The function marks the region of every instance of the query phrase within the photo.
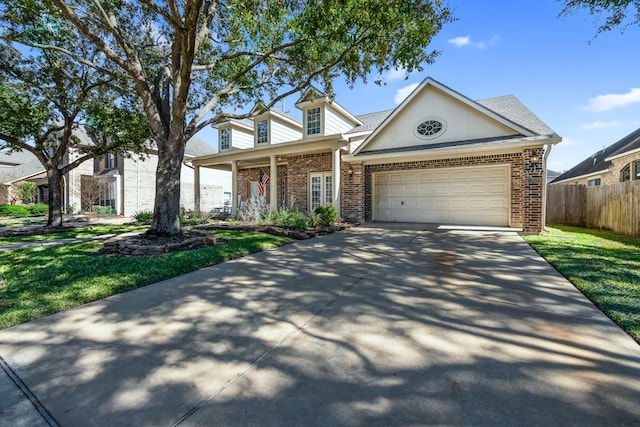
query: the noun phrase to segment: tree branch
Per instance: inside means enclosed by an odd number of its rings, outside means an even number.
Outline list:
[[[175,20],[175,15],[173,16],[156,4],[151,0],[140,0],[140,2],[146,5],[154,11],[160,15],[171,25],[176,28],[182,28],[182,23],[178,18],[178,21]]]

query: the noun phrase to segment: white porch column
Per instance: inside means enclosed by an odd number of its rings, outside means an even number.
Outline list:
[[[340,203],[340,174],[341,152],[339,147],[334,150],[333,155],[332,179],[332,183],[333,205],[337,212],[339,218],[341,218]]]
[[[120,174],[116,171],[115,175],[114,173],[115,181],[114,189],[115,195],[115,203],[114,210],[116,215],[120,215],[124,213],[122,212],[121,211],[122,200],[121,185],[121,178]]]
[[[232,161],[232,183],[231,206],[231,216],[234,217],[238,214],[238,206],[239,202],[238,197],[238,168],[237,161]]]
[[[276,156],[272,155],[270,157],[270,212],[276,212],[278,209],[278,194],[277,187],[278,189],[277,176],[277,162]]]
[[[201,211],[201,204],[200,181],[200,166],[194,166],[194,210],[197,215],[199,215]]]

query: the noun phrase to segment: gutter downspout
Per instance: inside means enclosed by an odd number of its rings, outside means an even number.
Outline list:
[[[542,204],[542,231],[545,231],[546,227],[546,221],[547,191],[547,160],[552,150],[553,144],[548,143],[543,158],[543,175],[542,177],[543,181]]]

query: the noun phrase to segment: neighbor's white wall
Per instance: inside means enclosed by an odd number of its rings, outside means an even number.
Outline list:
[[[224,192],[231,192],[231,172],[205,168],[200,168],[200,183],[201,187],[200,192],[201,204],[200,208],[204,212],[210,211],[217,207],[223,206],[224,202]],[[181,206],[188,210],[194,210],[194,169],[183,165],[181,175]]]
[[[154,206],[155,194],[156,171],[158,160],[157,155],[150,154],[147,159],[141,160],[136,158],[132,159],[124,159],[124,164],[122,182],[122,214],[125,216],[132,216],[141,211],[152,211]]]
[[[432,144],[500,136],[516,135],[516,132],[493,119],[483,114],[432,86],[427,86],[379,133],[370,142],[364,151],[428,144]],[[442,119],[446,124],[446,131],[441,135],[432,139],[424,139],[416,137],[413,130],[424,120],[435,117]]]
[[[77,212],[81,207],[81,176],[86,175],[93,176],[94,172],[94,159],[90,159],[83,162],[77,167],[71,170],[66,176],[66,204],[73,207],[74,212]],[[71,163],[81,156],[77,150],[70,149],[68,154],[66,155],[67,159],[67,163]]]

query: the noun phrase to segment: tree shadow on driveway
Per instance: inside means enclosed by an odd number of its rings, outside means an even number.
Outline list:
[[[640,420],[640,348],[513,233],[442,230],[430,227],[408,229],[388,228],[357,228],[290,245],[212,267],[18,326],[0,332],[0,354],[62,426],[200,425],[630,425]]]

